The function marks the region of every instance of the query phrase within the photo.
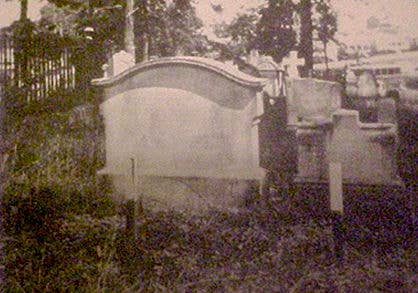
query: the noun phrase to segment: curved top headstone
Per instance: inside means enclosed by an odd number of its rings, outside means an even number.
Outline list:
[[[163,88],[171,88],[189,91],[212,100],[221,105],[236,109],[244,107],[249,101],[255,97],[255,93],[262,90],[266,82],[265,79],[259,78],[243,73],[233,66],[210,59],[199,57],[183,56],[185,57],[174,57],[162,58],[137,64],[117,75],[112,77],[93,80],[91,84],[105,88],[103,99],[106,100],[131,89],[156,87]]]

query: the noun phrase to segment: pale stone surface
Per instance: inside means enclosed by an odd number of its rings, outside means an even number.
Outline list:
[[[379,95],[378,88],[378,84],[375,78],[371,73],[366,71],[360,75],[358,79],[357,86],[358,90],[357,91],[357,95],[360,97],[374,97]]]
[[[113,60],[113,75],[117,75],[134,66],[135,64],[135,57],[131,54],[123,50],[119,52],[114,54],[112,58]]]
[[[341,109],[333,113],[332,123],[318,124],[313,123],[301,124],[297,125],[298,153],[298,168],[297,181],[302,182],[319,182],[329,180],[329,163],[342,163],[342,177],[344,183],[374,185],[396,185],[400,184],[397,174],[396,156],[397,142],[397,136],[396,125],[388,123],[360,123],[358,111]]]
[[[333,117],[333,129],[329,141],[328,160],[331,162],[341,162],[342,166],[343,179],[345,182],[357,184],[380,184],[385,185],[400,184],[397,175],[396,157],[397,141],[396,130],[394,124],[362,124],[359,120],[357,111],[347,110],[339,110]]]
[[[319,121],[330,120],[333,113],[337,110],[341,108],[341,94],[342,88],[339,83],[332,82],[308,78],[289,78],[287,82],[288,114],[288,123],[292,125],[302,121],[314,122]]]
[[[284,66],[285,70],[290,78],[295,78],[300,77],[299,70],[298,71],[299,66],[303,66],[305,63],[305,59],[303,58],[298,58],[297,56],[298,52],[296,51],[292,51],[289,53],[289,57],[285,57],[282,61],[282,65]]]
[[[347,69],[346,78],[346,95],[349,97],[355,97],[357,94],[357,87],[358,79],[354,72],[350,69]]]
[[[297,142],[298,159],[297,172],[297,180],[305,182],[317,182],[326,180],[328,175],[327,170],[327,143],[328,129],[326,128],[327,124],[323,125],[315,124],[299,124],[296,132]]]
[[[135,181],[135,185],[127,176],[111,175],[112,180],[120,196],[117,200],[122,201],[126,199],[126,194],[141,200],[144,206],[153,210],[170,210],[183,211],[192,214],[200,214],[214,209],[221,210],[229,210],[240,205],[247,196],[251,196],[250,192],[252,188],[257,188],[258,181],[226,179],[221,179],[197,177],[149,176],[138,176]]]
[[[101,173],[110,175],[121,198],[139,198],[152,206],[155,202],[159,208],[203,209],[212,204],[220,208],[225,208],[243,200],[246,191],[254,181],[261,181],[264,171],[259,167],[258,140],[257,127],[253,125],[253,119],[262,112],[262,104],[257,94],[265,80],[251,77],[221,63],[194,57],[179,57],[175,58],[160,59],[137,65],[114,78],[94,81],[96,85],[104,86],[104,95],[101,110],[104,117],[106,142],[106,166]]]
[[[256,51],[252,51],[247,61],[250,64],[256,67],[262,77],[268,78],[268,82],[265,86],[263,90],[268,93],[272,97],[276,97],[280,96],[283,91],[284,95],[284,85],[283,80],[284,71],[281,65],[279,65],[275,62],[271,56],[267,56],[259,55]]]
[[[341,163],[337,162],[330,162],[329,167],[329,179],[330,201],[330,207],[331,211],[340,212],[338,213],[343,213],[344,209],[343,196],[343,188],[342,171],[342,167]]]
[[[255,100],[246,107],[239,111],[221,106],[209,100],[189,92],[175,89],[159,88],[145,88],[137,90],[130,90],[106,100],[101,106],[105,121],[106,129],[106,149],[107,159],[106,168],[117,174],[123,174],[130,170],[130,158],[134,158],[137,165],[137,175],[148,175],[221,178],[252,179],[257,178],[257,164],[252,155],[251,122],[256,113]]]

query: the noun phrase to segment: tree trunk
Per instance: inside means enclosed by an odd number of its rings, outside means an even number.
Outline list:
[[[325,70],[326,76],[327,80],[329,77],[329,66],[328,62],[327,47],[327,42],[323,42],[324,52],[325,65],[326,71]]]
[[[300,57],[305,58],[305,64],[302,75],[306,77],[313,68],[313,36],[312,13],[312,4],[311,0],[301,0],[299,6],[300,4],[300,15],[301,23],[300,42],[299,47]]]
[[[28,0],[21,0],[20,18],[20,20],[26,20],[27,18],[28,4]]]
[[[143,61],[145,61],[149,60],[149,37],[147,33],[148,32],[144,32],[143,41],[144,42],[143,45]]]
[[[134,41],[135,37],[134,32],[134,0],[127,0],[126,6],[125,35],[125,51],[135,56],[135,45]]]

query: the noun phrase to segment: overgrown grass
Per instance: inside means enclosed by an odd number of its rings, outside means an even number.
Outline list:
[[[297,210],[291,196],[267,206],[261,206],[256,202],[249,208],[241,208],[234,212],[215,212],[202,216],[188,216],[173,212],[154,213],[146,210],[137,219],[137,241],[129,241],[124,229],[124,219],[118,213],[118,207],[110,200],[111,188],[96,178],[96,172],[103,164],[100,149],[100,121],[89,124],[68,125],[69,110],[73,104],[67,107],[32,110],[15,120],[16,126],[10,133],[8,165],[9,169],[2,205],[4,244],[2,259],[6,275],[1,289],[6,292],[133,292],[137,291],[224,292],[352,292],[386,291],[413,292],[418,286],[416,263],[413,250],[398,248],[385,252],[347,245],[345,261],[338,263],[333,254],[333,244],[329,220],[325,217],[309,218],[301,204]]]

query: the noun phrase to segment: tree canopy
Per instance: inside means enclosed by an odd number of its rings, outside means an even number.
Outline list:
[[[174,0],[170,1],[162,0],[136,0],[132,14],[134,21],[136,56],[138,61],[144,59],[147,55],[168,56],[180,53],[189,54],[193,52],[203,53],[206,48],[207,40],[200,31],[202,24],[201,20],[197,18],[193,4],[193,0]],[[47,0],[59,8],[51,9],[43,14],[43,21],[54,26],[65,26],[73,29],[79,35],[86,26],[93,27],[95,31],[94,42],[103,49],[110,49],[109,44],[118,49],[123,48],[126,11],[126,1],[122,0]],[[61,14],[65,14],[65,18],[56,17]]]
[[[291,0],[269,0],[267,8],[262,8],[259,12],[260,18],[256,26],[256,36],[255,40],[257,49],[263,54],[272,56],[276,62],[280,62],[284,56],[286,56],[290,50],[294,48],[296,43],[296,33],[293,28],[294,21],[293,17],[294,9],[294,5]]]
[[[229,39],[228,45],[232,51],[241,54],[247,53],[253,49],[257,49],[263,54],[272,56],[277,63],[293,49],[298,49],[300,57],[304,57],[306,61],[304,75],[311,70],[313,66],[313,39],[314,31],[321,35],[321,41],[333,39],[335,33],[337,28],[336,23],[336,16],[332,11],[329,1],[325,0],[301,0],[297,1],[285,0],[267,0],[266,5],[239,15],[230,23],[219,26],[215,32],[219,37]],[[300,20],[300,31],[297,31],[296,25]],[[298,20],[295,16],[299,16]],[[323,32],[326,28],[327,32]]]

